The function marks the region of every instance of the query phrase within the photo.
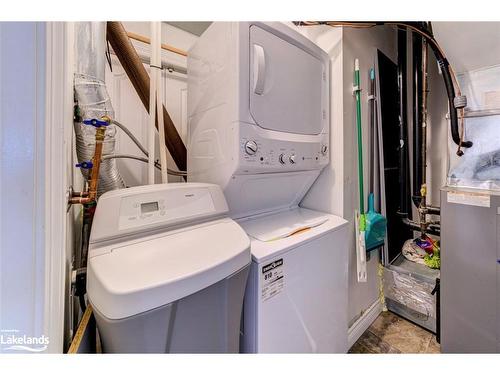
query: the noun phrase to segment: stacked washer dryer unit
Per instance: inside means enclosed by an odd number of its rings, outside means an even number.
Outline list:
[[[339,217],[299,207],[300,202],[329,160],[329,56],[315,44],[284,24],[252,22],[230,23],[212,23],[188,53],[188,116],[189,126],[188,163],[189,181],[209,182],[221,185],[228,203],[231,217],[237,220],[251,238],[252,264],[245,297],[241,347],[242,352],[345,352],[347,348],[347,267],[346,222]]]

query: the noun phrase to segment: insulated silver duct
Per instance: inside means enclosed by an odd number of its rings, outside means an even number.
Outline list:
[[[106,59],[105,55],[106,43],[106,22],[77,22],[75,26],[76,44],[75,48],[76,66],[74,80],[74,90],[76,106],[76,112],[74,125],[76,137],[76,149],[78,162],[90,161],[94,155],[96,127],[83,124],[84,119],[99,119],[104,115],[114,118],[114,112],[105,84],[105,69]],[[98,189],[99,195],[109,190],[124,188],[125,184],[117,168],[116,159],[108,159],[101,162]],[[103,155],[114,154],[116,129],[114,125],[108,125],[106,131],[103,146]],[[89,170],[81,169],[86,180],[90,177]]]

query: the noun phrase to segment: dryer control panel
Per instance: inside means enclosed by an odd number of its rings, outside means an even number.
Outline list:
[[[239,153],[240,167],[238,168],[240,173],[258,173],[299,171],[320,169],[329,163],[329,153],[328,134],[321,134],[312,136],[308,135],[303,136],[294,134],[279,133],[273,136],[272,132],[264,131],[265,135],[259,128],[251,126],[241,126],[240,135]]]

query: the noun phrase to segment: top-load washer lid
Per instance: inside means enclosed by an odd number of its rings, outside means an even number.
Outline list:
[[[347,221],[338,216],[299,207],[293,209],[248,219],[244,219],[238,222],[252,239],[251,246],[252,258],[258,262],[266,261],[297,246],[301,245],[322,235],[329,232],[341,229],[347,225]]]
[[[309,210],[299,209],[294,209],[288,211],[267,215],[258,219],[248,221],[244,226],[247,233],[251,236],[261,241],[268,242],[286,238],[318,226],[324,223],[329,219],[329,215]]]
[[[120,244],[111,245],[106,249],[102,249],[89,259],[87,289],[90,301],[95,308],[109,319],[121,319],[165,305],[201,290],[231,275],[250,263],[250,242],[246,234],[238,224],[229,218],[218,220],[161,234],[157,234],[140,240],[133,240]]]

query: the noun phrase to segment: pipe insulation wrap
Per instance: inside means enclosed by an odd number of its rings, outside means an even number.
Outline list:
[[[74,77],[74,90],[75,100],[78,111],[74,125],[76,137],[76,150],[78,163],[91,160],[94,154],[96,128],[82,123],[83,119],[99,119],[103,116],[114,117],[114,111],[104,81],[106,60],[105,56],[106,38],[106,24],[102,22],[78,22],[75,26],[77,38],[76,45],[76,71]],[[107,191],[126,187],[119,172],[115,158],[102,161],[100,168],[98,191],[99,195]],[[114,125],[109,125],[106,129],[103,150],[103,154],[111,154],[115,153],[116,129]],[[86,169],[81,169],[83,176],[87,181],[90,177],[90,171]]]

